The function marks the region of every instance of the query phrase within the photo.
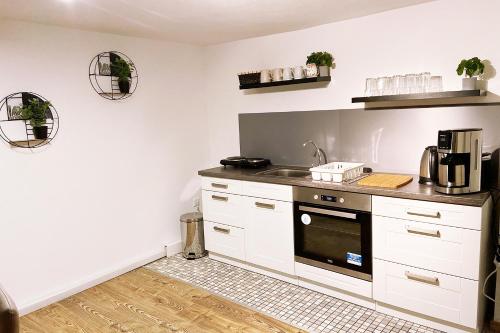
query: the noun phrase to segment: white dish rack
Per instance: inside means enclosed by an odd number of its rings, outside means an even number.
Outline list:
[[[335,182],[341,182],[356,178],[362,175],[364,163],[338,162],[329,163],[308,169],[311,171],[313,180],[319,180]]]

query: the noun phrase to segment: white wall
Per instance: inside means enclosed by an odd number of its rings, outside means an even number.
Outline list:
[[[498,42],[500,2],[495,0],[442,0],[345,21],[303,30],[211,46],[207,50],[207,112],[210,116],[211,161],[214,165],[221,157],[239,154],[237,116],[240,113],[321,110],[344,108],[358,108],[363,105],[351,104],[351,97],[363,96],[365,78],[370,77],[428,71],[444,77],[444,90],[457,90],[461,88],[461,80],[454,72],[460,59],[475,56],[490,60],[493,65],[500,66],[500,46]],[[344,152],[359,149],[372,145],[372,139],[380,143],[379,154],[378,166],[386,169],[413,172],[417,170],[421,152],[425,145],[434,143],[436,139],[436,129],[441,128],[472,125],[468,113],[460,112],[456,114],[441,112],[421,112],[414,114],[405,109],[387,112],[370,111],[369,115],[363,115],[366,128],[359,128],[363,140],[355,140],[357,147],[345,147]],[[333,79],[328,87],[317,89],[277,89],[270,92],[251,92],[238,90],[237,72],[248,70],[304,64],[309,53],[326,49],[334,54],[337,66],[333,73]],[[421,126],[423,131],[407,139],[412,142],[410,159],[402,155],[396,166],[393,162],[393,151],[402,151],[400,142],[389,138],[400,137],[408,126]],[[496,78],[489,81],[489,90],[500,95],[500,80]],[[367,150],[363,156],[355,155],[358,159],[373,155]],[[380,128],[385,128],[383,136],[379,141]],[[429,128],[428,119],[434,119],[434,123]],[[354,158],[352,154],[343,158]]]
[[[183,212],[191,210],[192,200],[199,190],[199,181],[196,172],[206,166],[207,150],[202,135],[205,114],[197,83],[201,78],[200,47],[8,21],[0,23],[0,96],[20,91],[33,91],[49,99],[60,115],[60,131],[50,147],[33,153],[13,150],[0,141],[0,281],[24,312],[42,305],[52,297],[112,273],[163,254],[165,245],[177,242],[180,238],[178,217]],[[98,96],[89,84],[88,65],[96,53],[118,49],[130,57],[138,67],[139,85],[135,94],[126,101],[109,101]]]

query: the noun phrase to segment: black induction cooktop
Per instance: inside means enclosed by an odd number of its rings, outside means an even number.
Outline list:
[[[270,164],[270,160],[269,159],[259,158],[252,158],[237,156],[233,156],[235,157],[230,157],[220,160],[220,164],[224,166],[229,166],[245,168],[257,168],[264,167]]]

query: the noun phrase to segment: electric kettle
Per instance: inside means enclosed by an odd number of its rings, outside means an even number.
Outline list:
[[[438,157],[437,146],[429,146],[425,148],[425,149],[422,155],[420,165],[420,171],[419,182],[420,184],[431,185],[438,180]]]

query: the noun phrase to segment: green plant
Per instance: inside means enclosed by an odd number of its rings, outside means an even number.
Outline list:
[[[130,62],[128,62],[121,58],[118,58],[110,64],[113,72],[114,73],[118,76],[118,81],[121,82],[129,82],[130,80],[131,73],[135,70],[134,64]]]
[[[23,119],[29,120],[31,127],[40,127],[46,124],[46,116],[47,112],[52,104],[48,101],[44,102],[37,98],[32,98],[34,99],[29,100],[28,104],[21,107],[20,113]]]
[[[467,60],[463,59],[458,66],[456,70],[457,74],[461,76],[464,72],[464,70],[467,77],[472,77],[477,76],[483,74],[484,70],[484,65],[481,60],[477,57],[473,57],[473,58]]]
[[[325,51],[326,52],[316,52],[310,53],[312,54],[307,57],[307,61],[306,64],[310,64],[313,63],[317,65],[318,66],[327,66],[333,68],[334,68],[333,57],[330,53]]]

